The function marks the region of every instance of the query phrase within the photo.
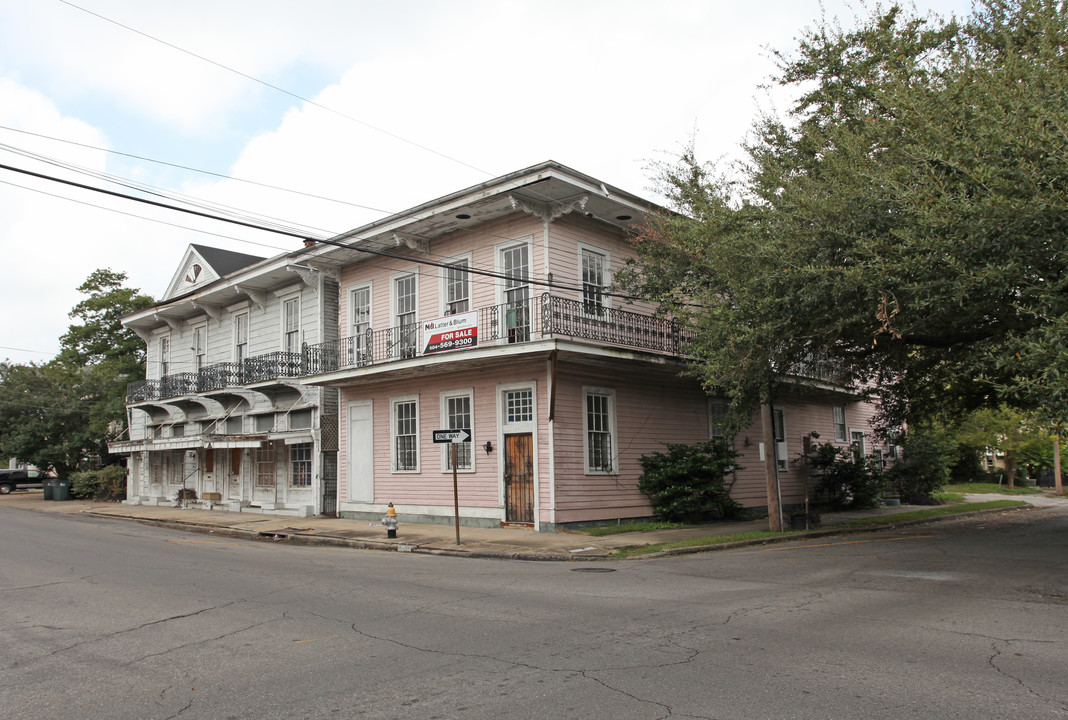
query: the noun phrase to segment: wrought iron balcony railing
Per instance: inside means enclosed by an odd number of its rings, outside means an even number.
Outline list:
[[[544,294],[539,298],[478,308],[478,345],[518,343],[540,338],[564,337],[623,347],[636,348],[678,356],[684,356],[689,337],[674,320],[613,308],[592,305],[576,300]],[[419,324],[413,324],[376,331],[371,328],[359,335],[306,347],[304,353],[304,374],[312,375],[418,357],[424,353],[418,337]]]
[[[177,397],[284,378],[295,378],[419,357],[423,355],[418,323],[379,330],[369,329],[360,335],[304,347],[301,353],[274,352],[247,358],[241,362],[216,363],[194,372],[167,375],[162,378],[133,382],[128,387],[127,402],[131,403]],[[640,349],[675,356],[686,356],[689,337],[675,320],[544,294],[539,297],[476,309],[478,316],[478,346],[520,343],[538,339],[559,337],[590,341],[597,344]]]

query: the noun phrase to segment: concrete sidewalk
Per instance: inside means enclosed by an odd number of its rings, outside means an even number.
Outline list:
[[[34,511],[119,518],[203,533],[250,539],[301,544],[325,544],[356,548],[445,555],[535,560],[588,560],[609,558],[621,547],[655,545],[697,538],[731,535],[768,529],[768,519],[720,523],[672,529],[635,532],[596,537],[576,532],[538,532],[523,528],[479,528],[460,526],[460,544],[456,543],[455,525],[415,523],[401,523],[396,539],[387,539],[385,527],[372,527],[367,521],[322,517],[300,518],[254,513],[239,513],[167,506],[148,506],[76,500],[60,502],[43,500],[41,491],[26,491],[0,496],[0,506]],[[823,529],[794,535],[798,539],[838,532],[835,527],[856,519],[899,514],[923,508],[916,506],[895,506],[875,509],[822,514]],[[1036,496],[1035,505],[1068,503],[1068,498]],[[1009,498],[1008,496],[974,496],[974,501]],[[1029,496],[1014,496],[1009,499],[1029,500]]]

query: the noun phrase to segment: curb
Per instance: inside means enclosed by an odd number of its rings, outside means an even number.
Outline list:
[[[343,538],[334,536],[297,533],[258,532],[179,521],[154,519],[89,511],[82,514],[94,517],[131,521],[141,524],[174,529],[193,533],[220,536],[260,542],[283,543],[306,546],[333,546],[367,550],[454,557],[512,560],[569,562],[611,559],[596,557],[577,557],[552,553],[530,552],[498,552],[482,550],[468,550],[422,547],[418,545]]]
[[[626,559],[639,560],[732,549],[770,544],[776,544],[813,538],[868,533],[892,529],[931,524],[962,518],[1006,512],[1011,512],[1037,509],[1034,505],[1022,505],[1024,506],[983,509],[930,518],[860,527],[806,531],[802,534],[784,536],[680,548],[672,548],[665,550],[641,555]]]

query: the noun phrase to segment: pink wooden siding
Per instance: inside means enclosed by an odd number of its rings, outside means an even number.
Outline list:
[[[689,443],[708,439],[707,399],[694,382],[669,375],[662,370],[636,364],[632,371],[607,371],[603,369],[559,364],[557,377],[558,381],[554,434],[557,522],[561,523],[647,516],[652,513],[647,499],[637,488],[641,455],[663,449],[663,442]],[[618,455],[614,474],[586,474],[583,386],[615,391],[617,433],[614,439],[614,452]]]
[[[540,418],[535,449],[539,478],[542,483],[542,502],[547,504],[548,452],[548,435],[545,422],[545,361],[498,364],[492,373],[476,371],[430,374],[411,379],[367,383],[342,389],[340,466],[347,469],[348,449],[347,404],[353,401],[372,399],[374,404],[373,429],[374,443],[374,502],[383,506],[391,501],[396,505],[453,505],[452,471],[446,469],[442,461],[442,446],[432,443],[432,430],[445,428],[447,423],[441,416],[441,392],[472,389],[472,414],[474,438],[473,458],[474,472],[459,471],[458,480],[461,508],[501,508],[499,485],[500,442],[497,413],[498,382],[536,384],[536,403]],[[394,472],[392,468],[392,399],[413,396],[418,398],[419,429],[418,433],[419,471]],[[344,505],[348,501],[347,478],[341,480],[340,501]],[[493,443],[493,451],[488,454],[481,448],[488,440]]]

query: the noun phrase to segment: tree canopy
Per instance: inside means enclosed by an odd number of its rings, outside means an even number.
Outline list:
[[[0,362],[0,450],[5,455],[66,475],[90,455],[105,456],[112,429],[124,426],[126,383],[144,376],[144,346],[137,336],[120,325],[122,316],[153,305],[153,298],[124,286],[126,275],[108,270],[95,270],[78,289],[87,296],[69,312],[74,321],[61,339],[61,351],[50,363],[22,365]]]
[[[981,0],[969,17],[951,20],[910,14],[897,6],[870,15],[852,30],[824,21],[805,31],[793,53],[780,53],[777,82],[797,90],[798,98],[785,118],[765,116],[754,125],[744,166],[731,174],[699,160],[690,148],[676,161],[655,167],[660,187],[677,212],[653,218],[638,243],[641,262],[621,279],[629,288],[675,314],[695,332],[692,370],[709,386],[727,391],[737,411],[748,410],[785,374],[816,358],[831,364],[840,377],[880,390],[887,425],[952,409],[1010,404],[1064,422],[1068,417],[1068,21],[1066,3],[1052,0]]]

